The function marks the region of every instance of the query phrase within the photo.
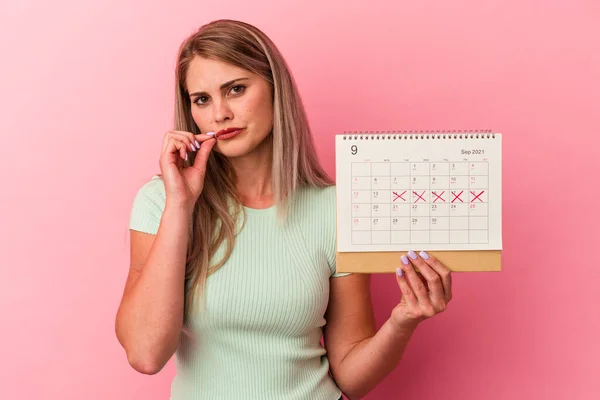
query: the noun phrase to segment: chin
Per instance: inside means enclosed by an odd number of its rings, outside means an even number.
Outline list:
[[[237,141],[235,140],[222,141],[220,142],[217,140],[214,150],[226,157],[229,158],[241,157],[251,153],[253,149],[246,141],[242,140]]]

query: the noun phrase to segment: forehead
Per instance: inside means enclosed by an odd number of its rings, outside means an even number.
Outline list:
[[[205,58],[196,56],[190,63],[186,78],[186,82],[189,92],[215,90],[219,90],[220,85],[226,82],[243,77],[252,78],[254,74],[247,70],[219,60]]]

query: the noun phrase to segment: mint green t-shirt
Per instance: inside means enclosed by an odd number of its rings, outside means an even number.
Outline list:
[[[340,398],[341,392],[329,374],[329,364],[326,351],[320,343],[329,296],[329,279],[349,274],[336,273],[336,196],[335,185],[325,188],[304,187],[296,191],[286,227],[278,225],[275,206],[264,210],[245,208],[247,218],[244,228],[237,237],[231,256],[221,268],[207,278],[205,311],[188,316],[175,357],[177,372],[171,386],[171,400],[235,400],[239,399],[336,400]],[[162,178],[155,176],[140,188],[134,200],[130,221],[130,229],[153,234],[157,232],[165,203],[165,191]]]

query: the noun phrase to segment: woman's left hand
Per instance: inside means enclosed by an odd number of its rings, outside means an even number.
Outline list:
[[[412,251],[401,257],[401,267],[402,277],[397,273],[396,278],[402,294],[400,303],[393,309],[391,319],[395,326],[401,327],[415,327],[422,321],[443,312],[452,298],[452,286],[451,271],[434,257],[422,252],[418,255]]]

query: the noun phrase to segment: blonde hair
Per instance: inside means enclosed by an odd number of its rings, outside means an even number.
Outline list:
[[[268,138],[272,145],[272,184],[278,219],[285,219],[287,206],[291,197],[300,185],[323,187],[334,183],[322,168],[317,159],[311,132],[303,105],[293,78],[283,57],[275,45],[262,31],[247,23],[230,20],[217,20],[201,27],[181,44],[177,58],[174,129],[192,132],[196,134],[201,133],[192,118],[190,100],[186,85],[186,78],[190,63],[196,56],[218,60],[250,71],[262,77],[271,85],[273,97],[273,129]],[[238,227],[237,221],[244,210],[235,189],[235,177],[225,156],[213,151],[209,157],[203,190],[194,208],[187,250],[186,268],[185,321],[191,310],[196,290],[201,294],[201,309],[204,309],[204,290],[207,277],[220,268],[231,255]],[[210,265],[215,254],[224,242],[226,246],[223,258]],[[194,163],[194,155],[190,154],[187,165]]]

